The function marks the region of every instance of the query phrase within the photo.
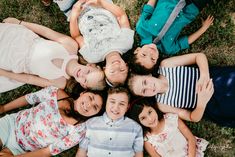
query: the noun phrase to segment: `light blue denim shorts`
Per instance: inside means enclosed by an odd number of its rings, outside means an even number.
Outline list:
[[[11,152],[15,155],[21,154],[25,152],[18,144],[16,140],[15,131],[15,118],[16,114],[9,114],[11,115],[7,115],[1,118],[0,119],[0,138],[3,144],[3,148],[7,148],[11,150]]]

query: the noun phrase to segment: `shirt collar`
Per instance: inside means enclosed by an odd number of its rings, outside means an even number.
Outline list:
[[[120,123],[124,120],[125,120],[125,117],[123,116],[120,118],[116,120],[113,120],[109,118],[106,112],[103,114],[103,116],[104,122],[108,125],[118,125]]]

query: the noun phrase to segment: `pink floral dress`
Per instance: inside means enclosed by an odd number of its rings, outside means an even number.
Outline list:
[[[162,132],[158,134],[152,134],[148,133],[145,137],[144,140],[152,144],[158,154],[159,154],[163,157],[187,157],[188,155],[188,146],[186,138],[183,135],[178,128],[178,115],[176,114],[168,113],[164,115],[165,123],[165,124],[164,128]],[[203,150],[204,152],[209,142],[201,138],[196,138],[197,141],[196,146],[196,157],[203,157],[204,155]]]
[[[16,126],[15,131],[16,135],[16,139],[19,145],[26,151],[33,151],[42,148],[49,147],[51,155],[55,155],[76,145],[84,138],[85,134],[85,125],[84,123],[77,125],[71,125],[65,122],[62,118],[60,114],[58,109],[57,96],[57,87],[47,87],[37,92],[26,95],[25,97],[29,104],[38,104],[37,106],[18,112],[16,116]]]

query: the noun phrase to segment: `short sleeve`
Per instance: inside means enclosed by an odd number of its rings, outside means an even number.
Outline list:
[[[89,131],[90,133],[88,125],[89,125],[93,124],[91,122],[92,119],[88,119],[90,120],[86,121],[85,125],[86,123],[86,131],[85,138],[83,138],[83,139],[79,144],[79,148],[85,150],[89,149],[88,148],[90,136],[88,135],[90,134]],[[89,124],[90,123],[92,124]]]
[[[154,10],[154,7],[150,5],[146,4],[145,4],[142,10],[142,12],[140,18],[146,19],[150,17],[151,17],[152,14]]]
[[[51,86],[44,88],[36,92],[27,94],[26,96],[25,94],[25,98],[28,103],[33,105],[34,104],[42,102],[47,100],[51,100],[52,98],[57,96],[57,92],[58,88],[56,87]]]
[[[143,150],[143,132],[141,127],[139,125],[138,127],[137,134],[135,139],[134,142],[134,148],[133,148],[135,152],[142,152]]]
[[[178,128],[178,115],[173,113],[168,113],[164,115],[165,122],[166,126],[164,127],[171,129],[169,128],[175,129],[173,128]]]
[[[151,17],[154,10],[154,8],[150,5],[144,5],[142,12],[138,21],[136,25],[136,31],[139,36],[140,36],[141,40],[141,46],[144,45],[152,43],[153,39],[153,34],[151,34],[151,30],[149,28],[149,23],[148,25],[149,21],[148,23],[150,17]]]
[[[189,36],[183,36],[178,39],[178,44],[181,50],[189,48],[188,37]]]
[[[166,40],[162,39],[165,41],[161,41],[165,43],[164,49],[166,50],[163,50],[163,53],[165,53],[169,55],[171,55],[175,54],[180,51],[185,49],[189,48],[188,38],[187,36],[184,36],[180,37],[171,43],[169,41],[171,40],[167,39]]]
[[[54,143],[50,145],[49,146],[50,152],[52,156],[53,154],[53,156],[58,154],[61,153],[61,152],[71,148],[72,147],[78,144],[84,139],[86,131],[85,126],[85,124],[83,123],[81,124],[76,127],[70,132],[69,131],[68,135],[60,139],[59,139]]]
[[[120,52],[120,54],[124,54],[125,53],[132,48],[134,41],[134,31],[128,28],[121,28],[121,31],[119,37],[117,39],[116,43],[113,43],[114,44],[112,52],[113,51],[115,51],[115,50]],[[115,45],[116,44],[116,47]]]

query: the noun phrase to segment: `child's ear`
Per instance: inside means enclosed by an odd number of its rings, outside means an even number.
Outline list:
[[[131,105],[132,104],[128,103],[127,111],[126,112],[129,110],[130,110],[131,106]]]
[[[79,96],[81,96],[86,92],[84,91],[80,93]]]
[[[135,53],[136,55],[141,48],[139,47],[135,49],[137,50],[134,51],[134,55]]]

